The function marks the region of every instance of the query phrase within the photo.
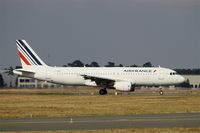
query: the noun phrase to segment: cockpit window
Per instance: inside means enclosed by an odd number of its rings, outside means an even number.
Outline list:
[[[177,73],[175,72],[171,72],[170,75],[177,75]]]

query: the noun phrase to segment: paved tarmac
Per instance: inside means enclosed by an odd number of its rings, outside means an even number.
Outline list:
[[[188,113],[184,114],[165,114],[145,115],[141,115],[119,116],[90,116],[70,117],[66,117],[44,118],[37,118],[15,119],[0,119],[0,131],[34,131],[55,130],[73,130],[94,129],[115,129],[136,128],[170,128],[174,127],[195,128],[200,127],[200,113]]]

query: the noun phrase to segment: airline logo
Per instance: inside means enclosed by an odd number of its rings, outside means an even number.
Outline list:
[[[25,40],[16,40],[16,42],[18,49],[18,53],[20,57],[21,60],[27,65],[44,65],[42,61],[41,60],[37,55],[32,49],[26,42]]]
[[[127,70],[127,69],[123,71],[125,72],[136,72],[136,73],[140,72],[144,72],[149,73],[154,72],[154,73],[158,70],[155,69],[154,71],[150,69],[138,69],[140,70],[136,69],[129,69]]]

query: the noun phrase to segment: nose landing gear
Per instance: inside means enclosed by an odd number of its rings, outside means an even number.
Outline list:
[[[160,88],[159,93],[160,95],[164,95],[164,92],[160,86],[159,90]]]

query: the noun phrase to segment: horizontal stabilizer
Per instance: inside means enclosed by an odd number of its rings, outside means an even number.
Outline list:
[[[20,72],[30,74],[35,74],[35,72],[30,71],[21,69],[17,69],[13,71]]]

